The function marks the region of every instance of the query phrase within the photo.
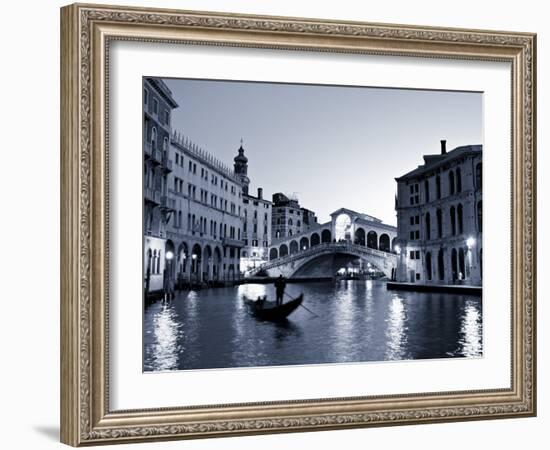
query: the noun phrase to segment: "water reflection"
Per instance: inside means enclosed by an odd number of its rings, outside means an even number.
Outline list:
[[[328,282],[289,284],[286,292],[293,297],[304,292],[304,306],[312,310],[315,315],[299,307],[284,323],[261,322],[251,315],[243,301],[243,295],[253,299],[264,296],[273,301],[275,294],[273,285],[245,285],[233,288],[207,289],[195,292],[180,292],[169,305],[154,304],[146,308],[144,319],[144,367],[145,371],[265,366],[458,357],[478,357],[482,355],[482,326],[481,299],[451,294],[440,294],[387,291],[384,282],[349,280],[341,282]]]
[[[462,317],[458,354],[468,357],[472,357],[479,356],[482,351],[482,331],[481,314],[478,306],[478,302],[470,299],[466,303]]]
[[[157,370],[165,370],[176,369],[178,366],[178,344],[179,330],[181,325],[176,322],[174,310],[168,305],[162,305],[159,311],[154,314],[152,323],[154,336],[151,350],[152,358],[152,366]]]
[[[387,345],[386,360],[397,360],[405,358],[405,351],[407,342],[406,329],[406,313],[403,299],[398,295],[394,295],[390,301],[389,308],[388,317],[386,321],[387,325],[386,331],[387,341]]]

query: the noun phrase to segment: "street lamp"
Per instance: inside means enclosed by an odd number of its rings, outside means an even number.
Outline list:
[[[165,295],[171,296],[171,262],[174,256],[173,252],[171,251],[167,251],[165,257],[167,262],[166,264],[164,277],[165,291]]]
[[[476,242],[476,239],[474,237],[470,236],[471,237],[468,237],[466,241],[466,244],[469,250],[470,249],[475,245]]]
[[[401,249],[399,245],[395,245],[394,249],[395,249],[396,254],[399,255],[401,253]]]
[[[192,262],[191,271],[195,271],[196,269],[195,265],[196,265],[197,254],[193,253],[192,256]],[[191,272],[190,274],[190,285],[191,283]]]

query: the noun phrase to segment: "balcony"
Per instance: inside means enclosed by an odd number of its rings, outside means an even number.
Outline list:
[[[234,239],[228,238],[223,238],[222,241],[222,245],[225,246],[233,247],[237,247],[239,248],[244,247],[244,242],[241,240]]]
[[[171,160],[166,157],[162,158],[162,168],[167,172],[171,172],[173,167],[173,164],[172,160]]]
[[[144,188],[144,200],[159,206],[161,199],[160,191],[150,188]]]
[[[160,205],[162,209],[167,210],[175,210],[175,208],[176,204],[175,199],[169,197],[165,195],[163,195],[160,200]]]
[[[152,162],[157,165],[161,164],[163,161],[162,153],[160,150],[154,149],[151,142],[145,142],[144,145],[144,155],[145,159],[149,159]]]

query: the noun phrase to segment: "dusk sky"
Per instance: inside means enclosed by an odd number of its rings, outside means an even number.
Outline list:
[[[321,223],[329,220],[329,214],[341,207],[375,216],[392,225],[396,224],[394,205],[396,183],[394,179],[422,164],[422,155],[440,153],[440,139],[447,139],[447,150],[463,145],[483,144],[482,93],[307,85],[221,81],[164,79],[179,105],[172,115],[172,127],[226,164],[231,167],[241,140],[249,161],[250,192],[255,194],[258,187],[263,187],[266,199],[276,192],[296,194],[302,206],[314,211]]]

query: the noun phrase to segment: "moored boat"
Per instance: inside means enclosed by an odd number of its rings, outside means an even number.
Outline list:
[[[299,296],[281,305],[277,305],[276,302],[268,301],[262,299],[258,300],[253,300],[243,297],[251,313],[260,320],[275,321],[283,320],[299,307],[303,301],[303,294],[300,294]]]

